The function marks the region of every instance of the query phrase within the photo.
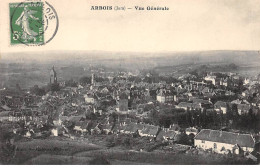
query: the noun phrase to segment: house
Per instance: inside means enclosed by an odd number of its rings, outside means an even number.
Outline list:
[[[186,102],[183,102],[179,103],[176,107],[176,108],[183,109],[186,111],[189,109],[189,110],[196,109],[202,109],[202,103],[196,102],[192,103]]]
[[[113,124],[111,122],[107,121],[106,123],[102,124],[102,132],[106,134],[108,134],[112,132]]]
[[[91,135],[97,134],[101,134],[102,130],[101,129],[101,125],[99,123],[95,123],[91,126],[90,133],[91,131]]]
[[[246,85],[250,83],[250,80],[247,78],[245,78],[243,82],[243,85]]]
[[[89,121],[79,121],[75,123],[73,130],[77,131],[75,132],[80,132],[82,134],[87,132],[88,122]]]
[[[116,134],[121,133],[125,130],[126,125],[123,123],[116,123],[114,127],[112,129],[112,133]]]
[[[51,130],[51,135],[55,136],[59,136],[64,134],[65,133],[65,129],[63,127],[59,126],[54,128]]]
[[[10,111],[4,111],[0,113],[0,121],[8,121],[9,119],[9,115]]]
[[[238,99],[231,101],[231,104],[236,104],[237,105],[242,103],[242,101]]]
[[[94,104],[95,103],[95,99],[93,95],[91,94],[85,94],[84,97],[86,103]]]
[[[254,151],[250,153],[247,154],[246,157],[254,161],[259,163],[260,159],[260,143],[258,138],[258,142],[256,139],[255,147]]]
[[[223,79],[222,77],[220,80],[220,85],[223,86],[227,87],[229,85],[229,81],[228,78]]]
[[[159,132],[156,138],[157,141],[161,141],[166,140],[164,138],[166,134],[167,128],[162,128]]]
[[[1,106],[1,108],[7,111],[10,111],[12,109],[6,105],[2,105],[4,106]]]
[[[138,131],[144,129],[142,128],[143,129],[138,129],[138,127],[137,123],[135,123],[131,122],[130,124],[126,125],[125,130],[124,128],[123,133],[128,134],[132,134],[137,132]]]
[[[242,96],[244,97],[248,97],[250,94],[249,90],[246,90],[242,92]]]
[[[158,102],[163,103],[168,103],[173,102],[174,98],[173,93],[172,95],[171,91],[167,90],[162,90],[162,88],[158,94],[157,93],[156,99]]]
[[[177,134],[172,130],[168,130],[167,132],[166,130],[164,137],[163,135],[164,140],[174,140],[174,139]]]
[[[183,109],[187,111],[188,109],[192,109],[192,103],[184,102],[180,102],[176,107],[176,108]]]
[[[179,125],[177,124],[173,124],[172,125],[171,124],[169,128],[170,132],[171,130],[175,132],[175,134],[179,134],[181,129]]]
[[[157,135],[159,130],[159,127],[157,126],[145,124],[143,129],[140,131],[139,130],[139,135],[142,136],[151,137],[156,138]]]
[[[53,120],[53,124],[56,126],[62,125],[63,122],[69,119],[67,116],[59,116],[54,119]]]
[[[25,134],[24,136],[28,138],[32,136],[32,132],[28,130]]]
[[[191,101],[194,103],[196,103],[200,104],[201,107],[209,108],[213,105],[212,104],[209,100],[205,100],[196,98],[191,98]]]
[[[248,104],[238,104],[237,107],[238,113],[239,115],[248,114],[250,109],[251,109],[250,105]]]
[[[185,131],[187,135],[193,134],[194,136],[198,134],[199,130],[194,127],[188,127],[190,128],[186,128]]]
[[[212,82],[213,85],[216,85],[216,76],[207,75],[204,79],[205,81],[209,81]]]
[[[14,113],[9,113],[9,121],[13,122],[20,121],[25,121],[26,120],[26,116],[19,112],[12,112]]]
[[[251,134],[242,134],[229,132],[216,130],[204,129],[203,128],[194,138],[194,145],[200,148],[205,150],[210,149],[215,152],[218,153],[225,153],[230,152],[235,154],[239,154],[241,151],[248,152],[252,152],[254,149],[255,141]]]
[[[85,116],[83,115],[80,115],[76,116],[70,116],[67,120],[73,123],[79,122],[80,121],[84,121],[85,120]]]
[[[204,87],[201,91],[202,95],[203,94],[211,92],[211,89],[207,88],[209,87]]]
[[[221,110],[223,114],[226,114],[227,112],[227,103],[222,101],[218,101],[214,104],[214,108],[217,112],[221,112]]]
[[[112,132],[112,129],[113,125],[111,124],[106,124],[102,126],[102,129],[103,133],[108,134]]]

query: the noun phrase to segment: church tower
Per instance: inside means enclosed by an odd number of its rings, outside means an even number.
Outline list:
[[[94,73],[92,73],[91,84],[93,86],[95,86],[95,77]]]
[[[57,83],[57,74],[54,68],[54,66],[53,66],[50,72],[50,83]]]

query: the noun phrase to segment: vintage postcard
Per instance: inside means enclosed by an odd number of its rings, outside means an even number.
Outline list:
[[[110,0],[0,0],[0,161],[0,165],[258,165],[260,161],[260,0]]]

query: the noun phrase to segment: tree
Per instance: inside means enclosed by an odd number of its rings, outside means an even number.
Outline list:
[[[159,124],[158,117],[158,112],[155,110],[151,110],[151,112],[150,112],[148,117],[152,122],[154,125],[158,125]]]
[[[160,114],[159,117],[159,121],[158,121],[160,126],[162,126],[167,128],[172,124],[171,117],[172,119],[172,115],[162,114]]]
[[[48,86],[46,88],[46,92],[52,91],[51,92],[59,91],[60,89],[60,87],[58,83],[51,83],[53,84],[48,84]]]
[[[17,148],[14,144],[14,138],[12,134],[1,127],[0,128],[0,159],[0,163],[3,164],[7,164],[11,162],[11,160],[15,157],[16,153],[16,148]]]
[[[46,94],[45,90],[43,88],[39,88],[39,86],[38,85],[34,85],[34,87],[30,88],[31,95],[32,94],[34,94],[38,96],[42,96]]]
[[[65,81],[65,86],[70,87],[77,87],[77,82],[73,81],[73,79],[69,79],[71,80]]]
[[[182,134],[177,134],[176,137],[176,139],[175,139],[177,143],[186,145],[190,145],[191,142],[190,141],[188,135],[184,134],[186,133],[180,133]]]
[[[86,119],[95,120],[97,119],[97,117],[95,113],[91,112],[92,113],[87,113],[86,115]]]
[[[79,79],[79,83],[84,86],[87,84],[91,84],[91,77],[82,77]]]

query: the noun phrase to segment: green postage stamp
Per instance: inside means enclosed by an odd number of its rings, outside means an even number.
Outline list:
[[[58,17],[56,12],[52,5],[45,1],[27,1],[19,3],[9,3],[10,19],[10,41],[11,45],[19,44],[32,45],[43,45],[47,43],[54,38],[57,32],[58,28]]]
[[[43,2],[25,2],[23,3],[10,3],[9,6],[10,10],[11,32],[11,44],[40,44],[44,43],[44,30],[43,9]]]

